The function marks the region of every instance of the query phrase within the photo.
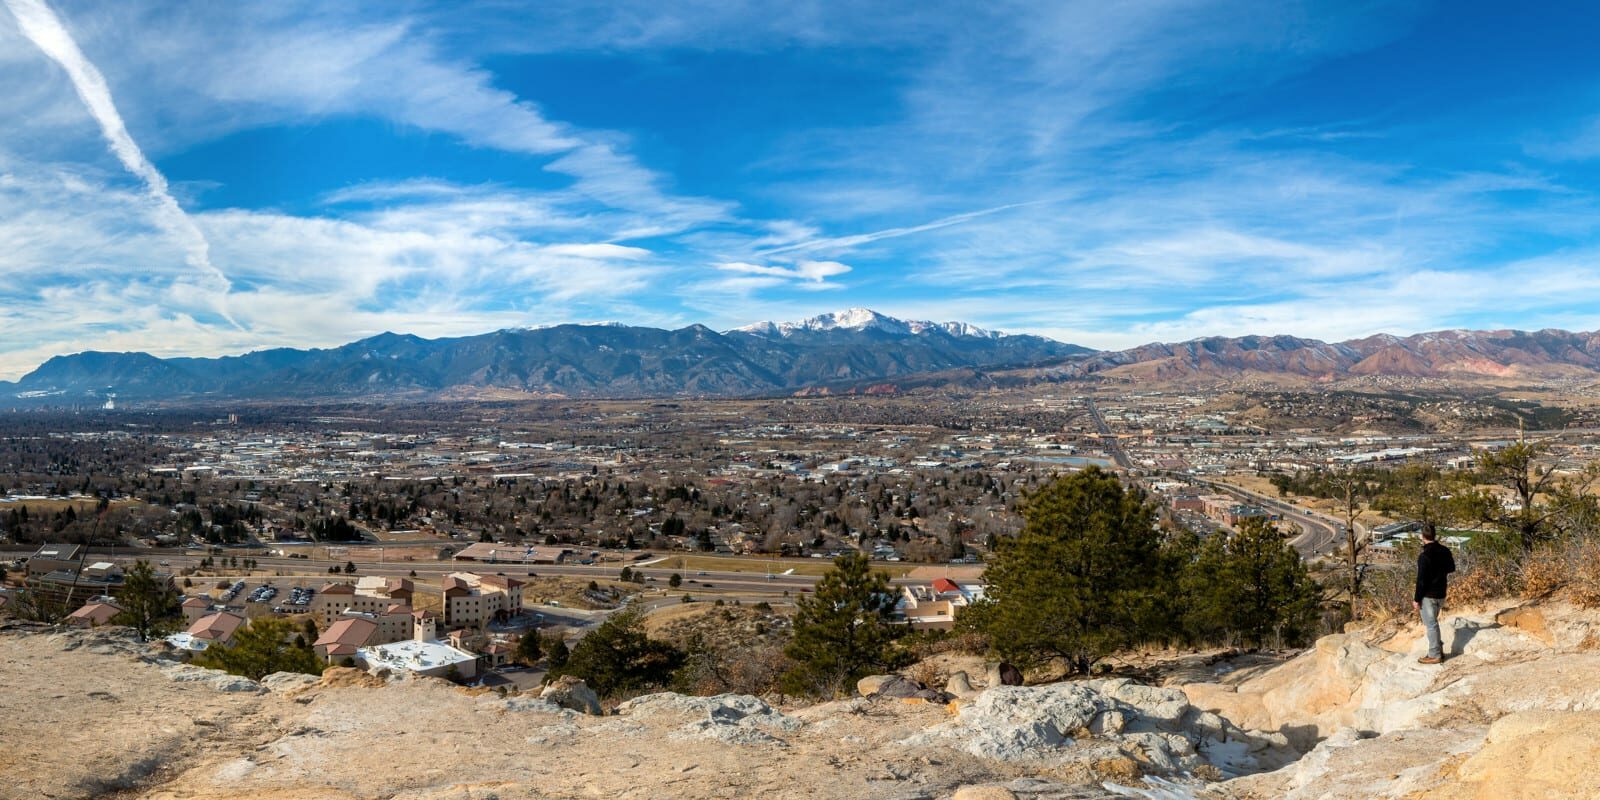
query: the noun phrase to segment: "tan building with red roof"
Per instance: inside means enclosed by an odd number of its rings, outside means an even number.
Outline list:
[[[952,629],[959,610],[982,598],[984,589],[980,584],[962,585],[947,577],[936,578],[927,585],[908,585],[901,588],[901,596],[897,602],[896,613],[912,627],[919,629]]]
[[[207,598],[196,596],[191,596],[182,601],[181,607],[186,623],[192,624],[203,616],[207,615],[212,604]]]
[[[457,572],[445,576],[443,583],[443,621],[446,628],[474,627],[483,628],[491,621],[498,619],[502,620],[521,612],[523,605],[522,592],[523,582],[506,576]]]
[[[353,585],[348,583],[330,583],[319,589],[314,601],[314,612],[323,627],[329,626],[348,613],[370,614],[375,619],[389,613],[389,609],[398,604],[407,608],[403,613],[408,615],[414,588],[412,580],[400,578],[368,577]],[[410,634],[408,630],[398,637],[403,639]],[[402,627],[410,627],[408,619]]]
[[[198,652],[217,646],[227,646],[239,629],[246,624],[246,618],[227,612],[216,612],[197,619],[186,631],[168,637],[167,641],[180,649]]]
[[[66,619],[67,624],[85,627],[95,627],[110,623],[113,618],[122,612],[122,609],[113,603],[106,600],[97,600],[87,604],[68,615]]]
[[[378,624],[370,620],[359,617],[347,617],[334,623],[325,630],[313,644],[314,649],[327,663],[335,663],[345,658],[356,658],[359,648],[374,644],[386,643],[375,640],[379,630]]]

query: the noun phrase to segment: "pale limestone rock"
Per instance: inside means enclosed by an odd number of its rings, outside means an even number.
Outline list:
[[[965,671],[956,671],[950,675],[945,688],[945,692],[958,699],[972,699],[980,692],[971,685],[969,677]]]
[[[595,716],[604,716],[604,711],[595,692],[587,686],[585,682],[571,676],[562,676],[542,690],[539,698],[557,706]]]

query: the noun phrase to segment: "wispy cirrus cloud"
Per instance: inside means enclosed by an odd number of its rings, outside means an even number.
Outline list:
[[[182,244],[189,264],[201,272],[208,289],[216,293],[216,311],[231,321],[226,306],[226,295],[230,285],[225,275],[211,262],[208,241],[172,195],[165,177],[148,159],[129,133],[102,74],[84,55],[54,12],[41,0],[3,0],[13,14],[20,30],[30,41],[67,73],[78,96],[98,125],[111,150],[128,171],[143,181],[156,205],[155,214],[158,223]]]

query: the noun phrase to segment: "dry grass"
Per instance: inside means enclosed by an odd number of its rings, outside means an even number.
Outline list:
[[[653,611],[646,616],[643,623],[646,633],[653,637],[659,638],[662,632],[669,627],[704,615],[717,607],[711,603],[693,603],[666,606]]]
[[[1505,556],[1475,558],[1468,554],[1458,553],[1459,570],[1450,583],[1451,604],[1478,605],[1508,599],[1529,600],[1564,599],[1586,608],[1600,608],[1600,540],[1579,539],[1546,545],[1521,558]],[[1410,616],[1414,575],[1410,569],[1376,572],[1368,582],[1366,602],[1362,604],[1362,616],[1379,623]]]
[[[584,610],[596,610],[616,607],[624,596],[639,593],[645,589],[641,585],[612,580],[602,580],[592,581],[601,592],[609,592],[616,598],[616,602],[608,604],[595,602],[588,597],[590,581],[579,577],[538,577],[527,579],[523,592],[526,603],[545,604],[554,601],[564,606]]]
[[[99,501],[93,498],[79,499],[51,498],[42,500],[10,500],[0,503],[0,513],[14,508],[27,507],[29,515],[37,515],[43,513],[56,513],[71,508],[81,516],[85,511],[93,512]],[[118,508],[142,505],[141,501],[129,500],[116,500],[111,502],[111,507]]]

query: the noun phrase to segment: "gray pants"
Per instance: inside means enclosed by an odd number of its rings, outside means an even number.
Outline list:
[[[1421,618],[1426,632],[1428,644],[1428,656],[1434,658],[1443,658],[1442,642],[1438,619],[1439,612],[1443,599],[1426,597],[1421,600],[1420,608]]]

